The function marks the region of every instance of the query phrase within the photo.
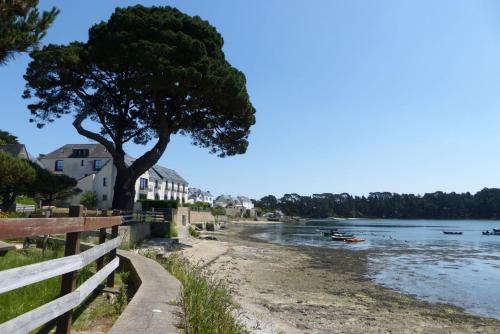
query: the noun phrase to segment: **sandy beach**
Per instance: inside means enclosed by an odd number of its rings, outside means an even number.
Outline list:
[[[367,264],[366,251],[330,250],[306,247],[288,247],[261,242],[252,239],[248,232],[248,223],[239,222],[228,226],[224,231],[212,233],[218,240],[187,239],[186,246],[180,253],[192,262],[202,266],[208,271],[225,280],[232,290],[236,301],[241,307],[238,316],[251,333],[500,333],[500,320],[468,315],[460,309],[449,305],[427,303],[376,285],[364,277]]]

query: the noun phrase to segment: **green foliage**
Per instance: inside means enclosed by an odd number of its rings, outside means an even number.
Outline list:
[[[15,200],[18,195],[26,193],[29,187],[35,179],[36,173],[28,161],[14,157],[7,153],[0,151],[0,195],[2,199],[2,209],[5,211],[15,211]]]
[[[225,208],[219,207],[212,207],[210,210],[212,214],[212,215],[217,216],[221,216],[226,214]]]
[[[174,200],[161,200],[142,199],[140,202],[142,206],[142,210],[145,211],[151,211],[153,208],[158,209],[170,209],[172,208],[177,209],[179,205],[178,201]]]
[[[312,218],[325,218],[333,216],[346,217],[394,218],[403,219],[500,219],[500,189],[490,189],[486,188],[473,195],[469,193],[445,193],[440,191],[423,195],[401,194],[386,192],[374,192],[366,196],[353,196],[346,193],[338,194],[327,193],[310,196],[301,196],[297,194],[286,194],[279,200],[278,208],[288,215]]]
[[[35,199],[27,197],[17,197],[15,201],[17,203],[15,204],[28,205],[36,205],[37,203]]]
[[[190,225],[188,229],[190,236],[197,238],[200,236],[200,232],[196,230],[196,229],[191,226]]]
[[[45,11],[40,14],[37,8],[39,0],[0,0],[0,65],[5,64],[15,53],[29,51],[34,48],[45,35],[47,30],[53,22],[59,11],[53,7],[49,12]]]
[[[0,218],[24,218],[25,216],[25,214],[20,212],[0,212]]]
[[[73,125],[80,134],[102,144],[113,156],[117,169],[113,205],[117,209],[130,210],[133,205],[134,184],[136,179],[155,164],[164,152],[172,136],[177,134],[191,137],[193,143],[223,157],[246,153],[250,128],[255,122],[255,110],[250,101],[244,74],[232,66],[225,58],[223,50],[223,38],[209,23],[196,16],[189,16],[172,7],[146,7],[139,5],[126,8],[117,8],[108,21],[102,22],[90,28],[88,42],[75,42],[65,45],[50,45],[31,53],[32,60],[24,77],[28,83],[23,98],[34,99],[28,107],[32,116],[31,120],[40,127],[70,113],[74,118]],[[152,140],[157,140],[152,148],[128,166],[125,162],[124,144],[131,141],[137,144],[146,144]],[[85,119],[97,122],[100,129],[96,133],[83,127]]]
[[[265,196],[258,201],[257,200],[256,206],[262,209],[266,212],[275,211],[278,207],[278,199],[273,195],[267,195],[269,196]]]
[[[9,132],[0,130],[0,145],[7,144],[19,144],[17,136],[10,134]]]
[[[77,193],[79,190],[75,189],[77,182],[75,179],[63,174],[55,174],[42,167],[35,163],[31,163],[32,167],[36,170],[36,178],[29,191],[40,196],[44,200],[48,202],[48,205],[51,205],[54,199],[63,199]]]
[[[128,281],[129,273],[127,272],[123,272],[118,275],[121,277],[121,283],[116,301],[113,305],[117,314],[121,314],[123,312],[127,305],[128,301],[128,297],[127,290],[128,286],[126,282]]]
[[[80,199],[80,203],[86,207],[88,209],[95,209],[97,205],[98,200],[96,192],[88,191],[82,194]]]
[[[182,283],[183,287],[181,294],[181,307],[183,308],[182,327],[186,333],[214,333],[227,334],[246,333],[242,325],[238,323],[234,317],[237,306],[233,301],[231,295],[227,289],[223,281],[219,280],[209,273],[204,273],[200,268],[191,266],[188,262],[175,256],[171,256],[167,259],[159,260],[162,265],[178,279]]]
[[[176,224],[172,222],[170,222],[169,225],[169,237],[172,238],[177,238],[178,236],[178,232]]]
[[[207,209],[209,209],[211,205],[205,202],[195,202],[188,205],[185,205],[190,207],[192,208]]]

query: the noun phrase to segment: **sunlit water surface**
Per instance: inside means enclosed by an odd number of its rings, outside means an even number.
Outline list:
[[[463,308],[471,313],[500,319],[500,236],[483,236],[481,231],[500,228],[500,221],[460,220],[449,221],[437,220],[359,220],[339,221],[323,220],[311,221],[305,224],[279,224],[255,226],[254,238],[285,245],[302,245],[332,248],[346,248],[356,250],[369,249],[367,276],[379,284],[430,302],[452,304]],[[362,243],[352,244],[331,241],[328,237],[322,237],[317,228],[336,227],[341,231],[350,232],[367,240]],[[444,235],[443,230],[462,231],[464,235]]]

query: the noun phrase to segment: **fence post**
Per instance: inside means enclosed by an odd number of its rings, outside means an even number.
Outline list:
[[[100,229],[99,230],[99,244],[101,244],[105,242],[106,240],[106,228],[102,228]],[[106,256],[103,256],[96,260],[97,271],[101,270],[104,266],[104,257]]]
[[[115,277],[115,271],[114,271],[108,276],[107,281],[107,287],[114,287]],[[116,226],[112,226],[111,233],[111,239],[117,238],[118,236],[118,231],[119,225],[114,225]],[[116,257],[116,248],[109,252],[108,260],[109,262],[113,261]],[[115,210],[113,212],[113,216],[121,215],[121,211]]]
[[[80,232],[66,233],[66,240],[64,256],[69,256],[77,254],[80,252]],[[74,291],[76,288],[77,271],[73,271],[62,275],[61,290],[61,296],[63,296]],[[57,323],[56,334],[69,334],[71,330],[72,318],[72,309],[57,318]],[[83,205],[70,206],[69,215],[71,217],[79,217],[83,216]]]

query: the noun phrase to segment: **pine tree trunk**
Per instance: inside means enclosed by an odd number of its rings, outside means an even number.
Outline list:
[[[114,192],[112,204],[112,208],[117,210],[128,211],[132,211],[134,206],[135,190],[135,183],[136,179],[129,175],[126,170],[122,172],[118,171],[117,170],[117,174],[114,187]]]

